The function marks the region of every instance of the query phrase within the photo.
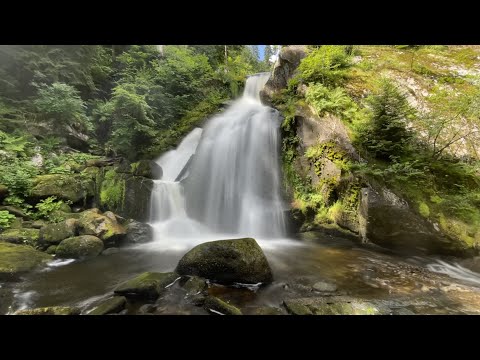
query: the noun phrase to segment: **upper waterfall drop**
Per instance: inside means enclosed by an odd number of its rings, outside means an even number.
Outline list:
[[[269,77],[269,73],[260,73],[248,77],[243,95],[224,111],[209,120],[203,130],[198,128],[187,135],[177,148],[162,155],[156,162],[162,166],[164,175],[162,180],[155,181],[151,202],[151,222],[154,228],[155,237],[159,242],[173,239],[176,247],[182,239],[193,239],[198,242],[231,237],[284,238],[286,231],[284,213],[286,208],[281,195],[279,115],[277,111],[261,104],[259,94]]]

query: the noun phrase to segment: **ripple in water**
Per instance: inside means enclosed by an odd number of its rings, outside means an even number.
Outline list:
[[[480,285],[480,274],[477,273],[465,268],[458,264],[451,264],[441,260],[437,260],[437,263],[429,264],[427,266],[428,269],[433,272],[445,274],[453,278],[461,280],[473,284]]]

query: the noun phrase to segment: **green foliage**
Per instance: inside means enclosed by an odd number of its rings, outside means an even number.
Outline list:
[[[298,68],[299,73],[305,82],[320,82],[326,86],[335,86],[340,84],[345,80],[346,74],[346,70],[349,66],[351,57],[347,52],[344,46],[334,45],[323,45],[309,53],[309,55],[302,60]]]
[[[119,176],[114,170],[108,170],[105,174],[102,182],[102,186],[100,190],[100,200],[102,204],[107,206],[111,209],[114,209],[118,207],[123,206],[124,202],[125,190],[125,180]]]
[[[34,104],[38,110],[41,117],[51,122],[56,126],[74,125],[79,126],[85,125],[86,120],[85,111],[85,105],[76,89],[70,85],[56,82],[51,85],[43,85],[39,86],[38,97],[34,100]]]
[[[10,196],[18,198],[23,198],[28,195],[32,185],[32,180],[38,173],[38,169],[31,162],[18,159],[13,159],[0,165],[0,183],[6,186],[9,190]]]
[[[62,219],[55,214],[55,213],[61,210],[63,205],[66,204],[68,205],[72,203],[69,201],[65,202],[62,200],[58,200],[55,196],[51,196],[41,201],[34,206],[37,210],[36,217],[45,219],[54,222],[60,221]]]
[[[392,160],[393,157],[404,154],[412,136],[406,126],[407,121],[414,115],[413,109],[409,105],[404,94],[390,80],[382,80],[380,84],[380,91],[375,95],[368,97],[367,102],[371,109],[371,117],[369,123],[363,128],[359,129],[360,133],[357,138],[361,145],[377,158],[385,160]]]
[[[19,156],[21,157],[27,155],[27,149],[31,144],[25,136],[17,136],[8,134],[0,130],[0,149],[11,153],[15,153],[15,156]]]
[[[11,223],[12,223],[15,218],[16,217],[8,212],[9,211],[4,210],[0,210],[0,231],[9,228]]]
[[[426,218],[428,218],[430,215],[430,210],[428,206],[425,202],[421,202],[420,201],[418,210],[420,214],[421,215]]]

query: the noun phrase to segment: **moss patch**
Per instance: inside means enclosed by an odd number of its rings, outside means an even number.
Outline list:
[[[0,243],[0,280],[15,280],[20,275],[25,272],[27,272],[44,263],[52,259],[50,255],[38,251],[29,246],[6,243]]]
[[[100,201],[102,206],[106,206],[110,209],[114,209],[118,207],[123,207],[125,203],[125,180],[123,176],[111,169],[106,172],[101,182],[100,191]]]

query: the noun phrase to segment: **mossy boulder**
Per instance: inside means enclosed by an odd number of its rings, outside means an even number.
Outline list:
[[[141,160],[136,163],[131,164],[132,171],[135,176],[140,176],[152,179],[161,179],[163,175],[163,171],[160,165],[153,161],[147,160]]]
[[[127,233],[125,228],[117,222],[115,216],[106,216],[98,213],[98,210],[89,210],[81,213],[78,220],[79,226],[78,234],[85,235],[93,235],[99,238],[105,243],[112,244],[122,240]]]
[[[254,310],[253,315],[282,315],[284,314],[282,310],[278,308],[274,307],[261,307]]]
[[[43,244],[47,245],[58,244],[63,240],[78,235],[79,221],[72,218],[58,223],[52,223],[47,225],[40,229],[40,240]]]
[[[286,300],[284,301],[284,305],[289,313],[295,315],[385,315],[391,313],[390,309],[382,305],[380,305],[358,299],[339,296],[331,296],[333,297],[305,298]]]
[[[80,315],[80,309],[72,307],[54,306],[56,307],[48,307],[29,309],[20,310],[15,312],[14,315]]]
[[[126,303],[126,298],[123,296],[116,296],[104,301],[93,309],[86,315],[105,315],[113,313],[117,313],[125,309]]]
[[[7,206],[0,206],[0,210],[5,210],[14,215],[17,217],[21,218],[24,220],[30,220],[30,217],[21,209],[17,207],[9,205],[5,205]]]
[[[179,278],[178,274],[172,272],[168,273],[146,272],[119,285],[114,291],[114,293],[130,297],[135,297],[151,299],[156,299],[162,294],[163,294],[167,286],[172,284]]]
[[[33,187],[29,196],[35,199],[43,199],[51,196],[55,196],[60,199],[72,201],[74,203],[78,202],[94,195],[94,182],[91,180],[84,177],[80,174],[52,174],[48,175],[42,175],[35,178],[33,182]]]
[[[56,252],[57,245],[51,245],[44,251],[48,254],[54,255]]]
[[[218,315],[222,314],[223,315],[243,315],[240,309],[214,296],[208,296],[205,300],[204,305],[203,305],[206,310]]]
[[[36,221],[32,221],[31,226],[32,228],[37,229],[41,229],[42,227],[47,225],[47,222],[43,220],[34,220]]]
[[[21,228],[19,229],[8,229],[0,234],[0,241],[5,242],[16,244],[25,244],[33,246],[37,245],[39,238],[40,230],[36,229],[28,228]]]
[[[153,187],[153,181],[147,178],[138,176],[133,176],[127,173],[117,173],[114,169],[104,168],[97,177],[97,191],[95,197],[95,203],[103,210],[109,210],[123,217],[134,219],[138,221],[147,221],[149,217],[151,191]]]
[[[102,251],[104,247],[103,242],[97,237],[89,235],[84,235],[82,236],[72,237],[64,240],[57,246],[56,251],[56,256],[63,258],[72,258],[77,259],[90,258],[98,256]]]
[[[194,275],[213,280],[220,283],[247,283],[251,284],[262,283],[269,283],[273,281],[273,276],[267,260],[262,250],[255,240],[251,238],[241,238],[243,239],[224,240],[214,241],[201,244],[197,246],[184,255],[177,265],[176,272],[182,275]]]
[[[188,278],[188,280],[183,284],[183,288],[187,293],[187,295],[196,295],[201,293],[207,286],[206,280],[196,276],[192,276]]]
[[[130,219],[124,224],[126,231],[126,236],[125,241],[132,244],[143,243],[149,242],[153,240],[153,229],[151,225],[144,223],[131,219]]]
[[[0,242],[0,281],[15,280],[22,274],[31,270],[38,266],[47,262],[53,258],[49,255],[36,250],[29,246],[6,243]]]

